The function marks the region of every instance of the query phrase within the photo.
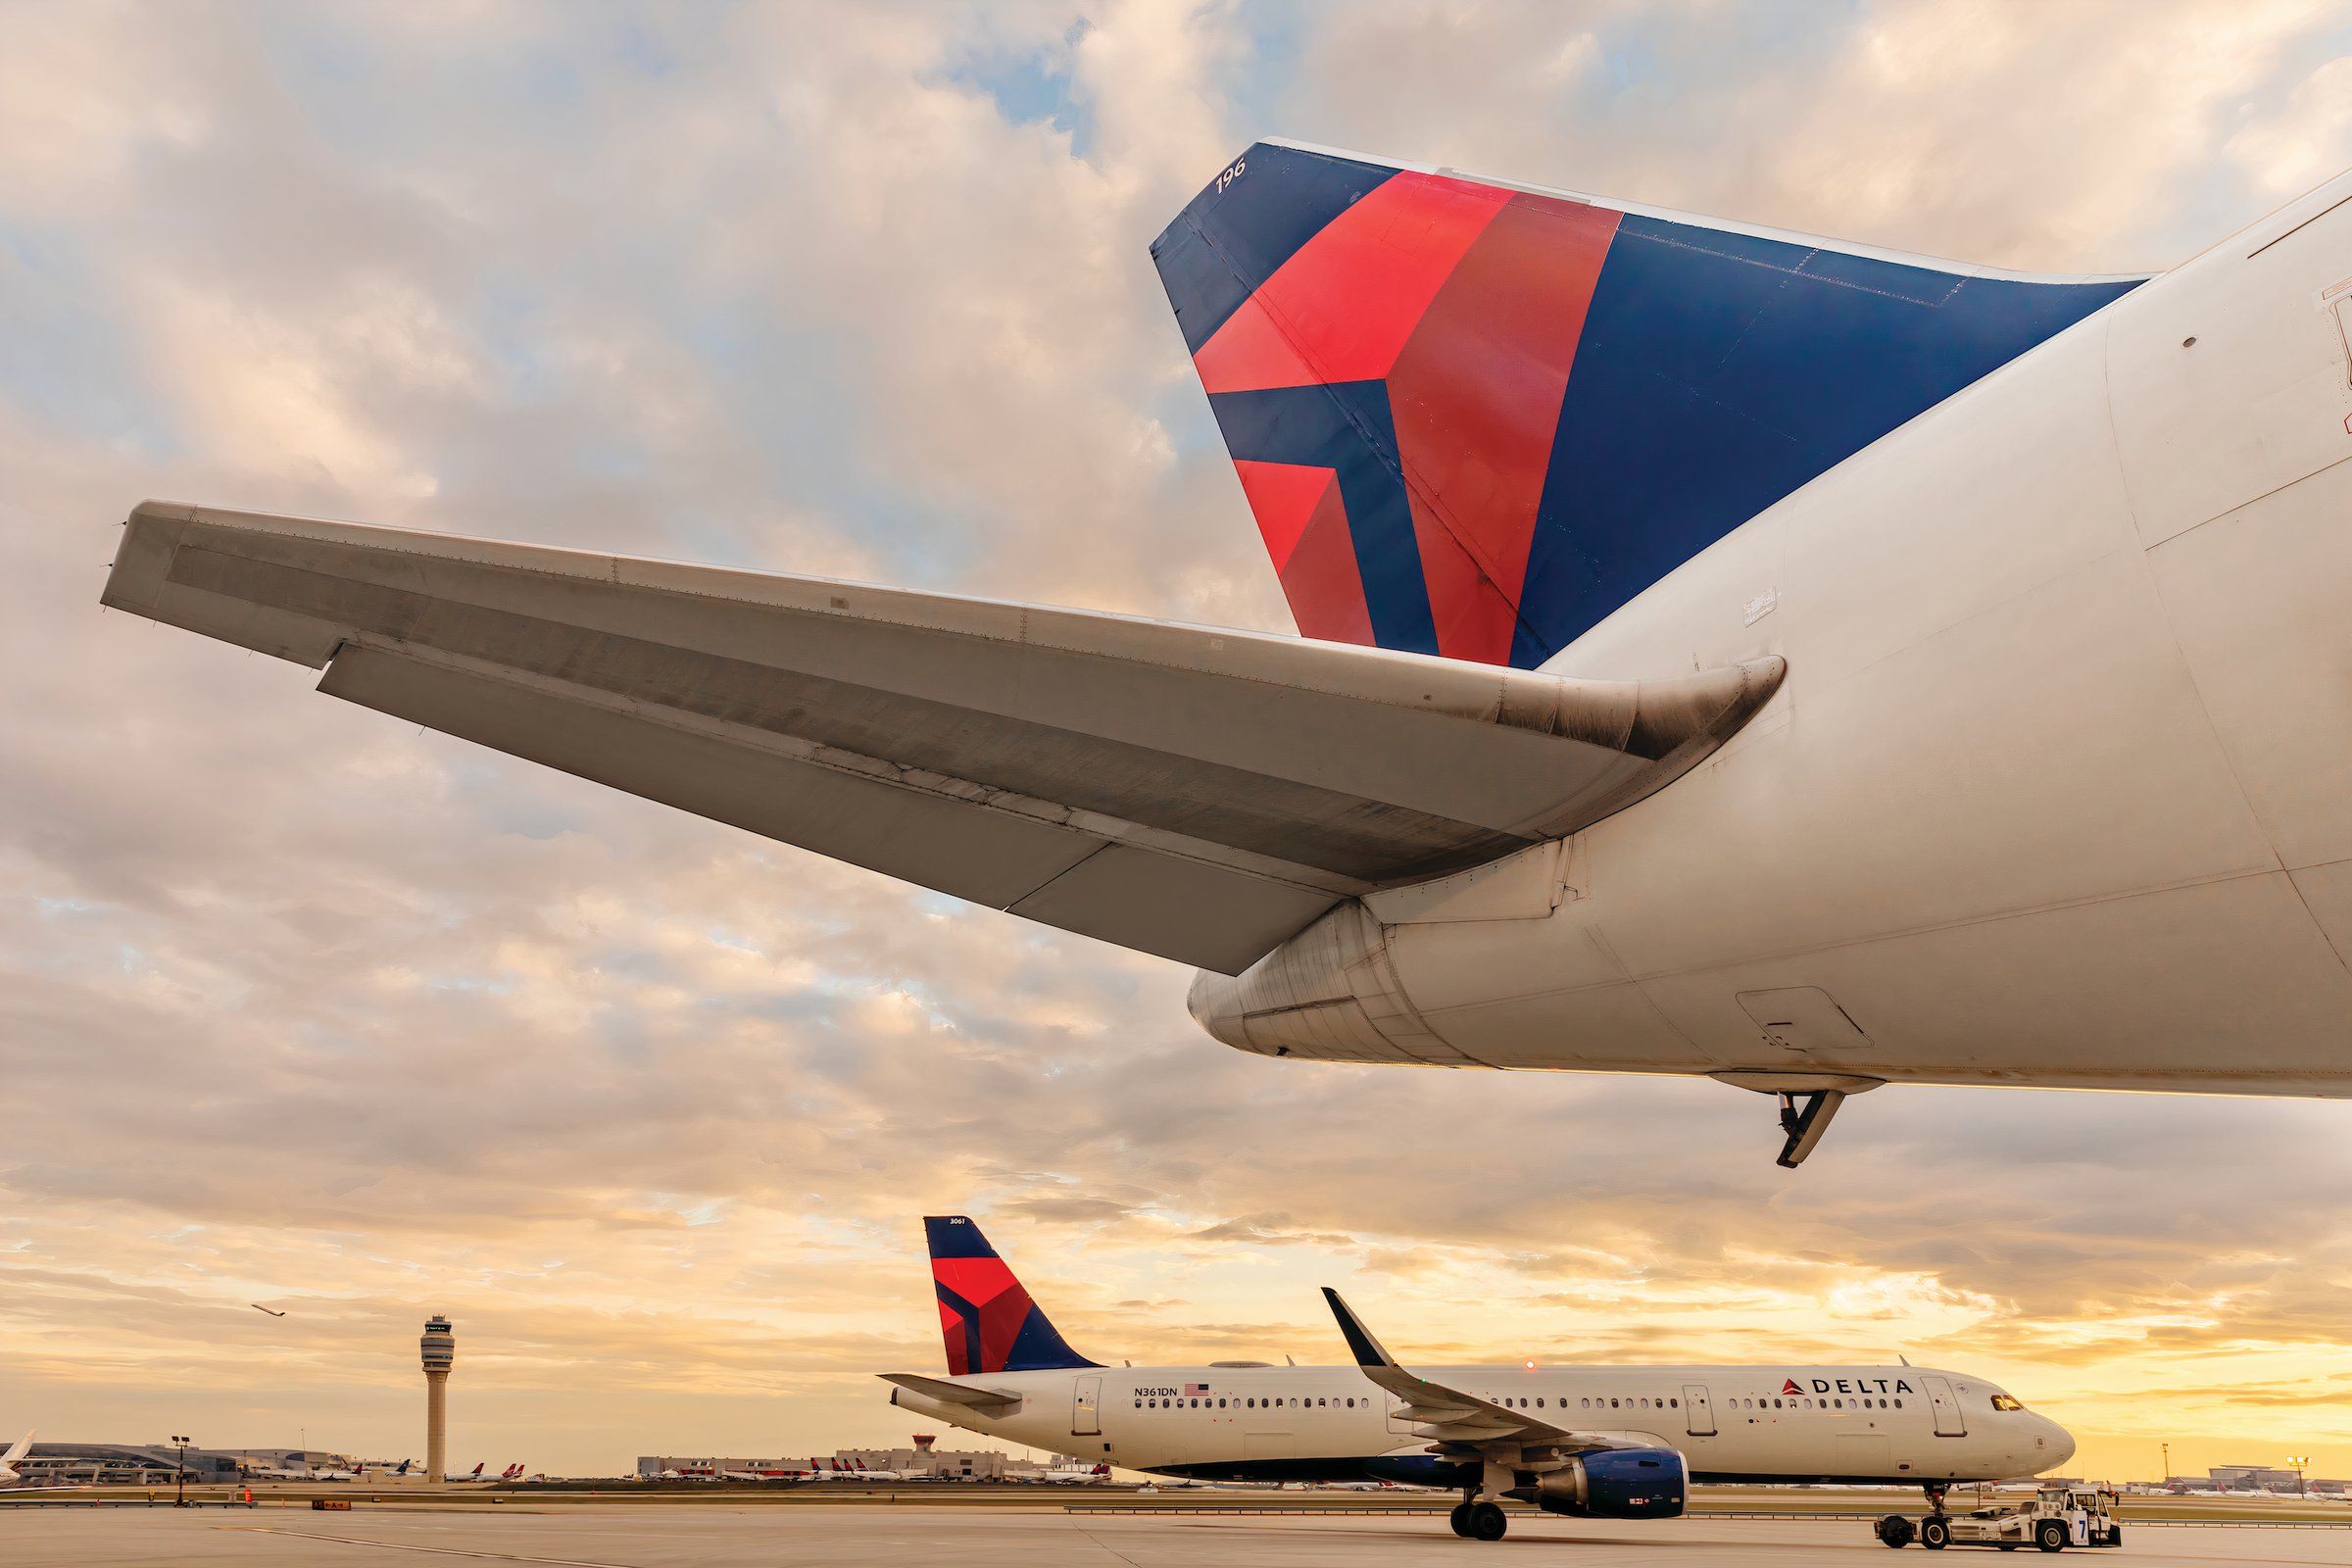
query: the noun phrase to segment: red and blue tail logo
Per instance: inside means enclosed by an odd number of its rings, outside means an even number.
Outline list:
[[[1301,634],[1532,668],[1715,540],[1856,451],[2132,287],[2138,279],[2039,279],[1937,268],[1276,143],[1258,143],[1220,173],[1152,244],[1153,258]]]
[[[949,1371],[955,1375],[1091,1367],[1098,1364],[1074,1353],[968,1216],[933,1216],[924,1220]]]

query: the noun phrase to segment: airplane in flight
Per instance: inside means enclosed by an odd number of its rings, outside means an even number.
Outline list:
[[[1920,1486],[1937,1518],[1951,1484],[2026,1476],[2061,1466],[2076,1449],[2070,1434],[1991,1382],[1972,1373],[1909,1365],[1472,1366],[1405,1369],[1332,1290],[1324,1291],[1353,1364],[1308,1368],[1241,1361],[1159,1367],[1106,1366],[1074,1352],[968,1216],[924,1219],[949,1376],[889,1372],[893,1404],[985,1435],[1165,1476],[1235,1482],[1390,1482],[1461,1491],[1450,1520],[1455,1533],[1492,1541],[1505,1534],[1504,1497],[1576,1518],[1642,1519],[1680,1516],[1691,1482]],[[1881,1540],[1905,1544],[1925,1524],[1890,1514],[1878,1525]]]
[[[2054,276],[1998,270],[1429,167],[1268,140],[1223,169],[1152,246],[1176,319],[1301,637],[151,501],[130,514],[102,602],[320,670],[326,694],[991,907],[1199,967],[1189,1008],[1213,1038],[1266,1057],[1704,1076],[1777,1101],[1783,1165],[1804,1159],[1847,1096],[1896,1082],[2352,1097],[2352,635],[2340,611],[2352,569],[2352,173],[2159,275]]]

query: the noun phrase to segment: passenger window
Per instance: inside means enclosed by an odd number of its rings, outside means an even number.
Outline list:
[[[1894,1407],[1898,1409],[1903,1407],[1902,1400],[1898,1397],[1893,1400]]]
[[[1669,1404],[1670,1408],[1679,1408],[1679,1398],[1670,1397]]]

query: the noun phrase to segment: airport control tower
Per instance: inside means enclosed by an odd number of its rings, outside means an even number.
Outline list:
[[[447,1475],[446,1430],[446,1388],[454,1359],[454,1338],[450,1322],[444,1315],[436,1314],[427,1319],[419,1344],[422,1367],[427,1387],[426,1478],[436,1484]]]

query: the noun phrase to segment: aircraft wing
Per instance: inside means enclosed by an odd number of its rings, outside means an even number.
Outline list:
[[[1472,867],[1580,828],[1662,787],[1723,742],[1778,686],[1778,658],[1652,682],[1596,682],[1348,645],[373,526],[146,502],[130,514],[103,603],[325,671],[318,689],[354,703],[973,902],[1202,967],[1236,973],[1343,898]]]
[[[974,1388],[960,1384],[914,1374],[878,1374],[883,1380],[936,1401],[963,1406],[984,1413],[1000,1412],[1018,1406],[1023,1398],[1020,1395],[1002,1391]]]
[[[1369,1380],[1405,1402],[1396,1414],[1434,1442],[1483,1449],[1491,1446],[1518,1451],[1533,1446],[1553,1447],[1572,1452],[1630,1446],[1620,1438],[1564,1428],[1545,1421],[1532,1411],[1509,1407],[1423,1379],[1401,1367],[1369,1332],[1334,1289],[1322,1288],[1352,1355]]]

